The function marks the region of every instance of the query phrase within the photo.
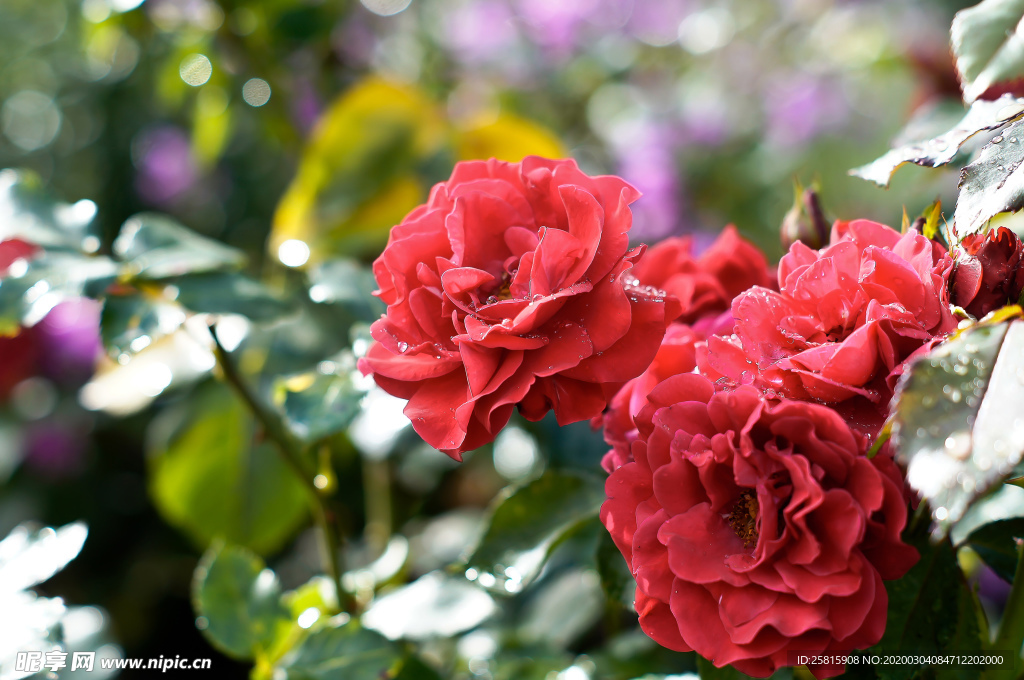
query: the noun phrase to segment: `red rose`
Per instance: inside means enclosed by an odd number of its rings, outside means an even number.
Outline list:
[[[1024,255],[1024,246],[1018,236],[1008,228],[1002,227],[984,234],[971,234],[964,238],[961,244],[963,250],[957,258],[950,285],[953,303],[963,308],[978,319],[1010,302],[1016,304],[1024,287],[1024,267],[1021,262]]]
[[[829,246],[817,251],[796,242],[780,262],[778,273],[780,292],[756,287],[737,296],[731,305],[736,324],[734,338],[710,338],[706,355],[697,359],[704,374],[730,384],[756,384],[763,389],[791,398],[836,403],[858,396],[876,404],[886,404],[904,361],[915,351],[936,337],[954,330],[957,324],[949,309],[948,277],[953,264],[945,249],[913,230],[903,235],[883,225],[865,220],[835,223]]]
[[[651,289],[625,284],[622,277],[642,254],[643,248],[627,249],[632,216],[629,206],[640,194],[617,176],[587,177],[572,160],[552,160],[530,157],[519,163],[492,161],[458,163],[450,180],[434,186],[427,203],[410,213],[391,233],[387,247],[373,265],[380,296],[388,305],[387,314],[372,325],[374,344],[360,365],[385,391],[410,401],[404,411],[425,441],[454,457],[492,441],[508,420],[515,405],[527,419],[538,420],[552,409],[561,425],[598,416],[619,385],[643,372],[656,354],[669,317],[678,314],[678,303],[660,297]]]
[[[719,667],[730,664],[745,673],[763,678],[787,663],[787,651],[842,654],[878,643],[886,625],[887,595],[881,579],[900,578],[918,559],[917,551],[899,539],[908,513],[899,469],[886,454],[865,458],[865,441],[831,408],[799,401],[770,401],[752,386],[719,393],[703,376],[688,374],[669,378],[654,389],[637,420],[639,431],[632,448],[634,460],[613,471],[608,480],[601,518],[629,565],[637,581],[636,606],[643,630],[657,642],[676,651],[695,651]],[[842,666],[811,667],[817,677],[837,675]]]
[[[16,261],[20,259],[28,260],[36,256],[41,251],[38,247],[32,244],[19,239],[9,239],[0,242],[0,278],[6,276],[11,265]]]
[[[678,320],[691,324],[703,317],[728,310],[735,296],[753,286],[771,287],[771,279],[765,258],[758,248],[741,237],[734,226],[728,225],[712,245],[698,257],[692,256],[692,239],[688,237],[669,238],[653,246],[633,270],[633,274],[642,284],[665,290],[680,301],[682,309]]]

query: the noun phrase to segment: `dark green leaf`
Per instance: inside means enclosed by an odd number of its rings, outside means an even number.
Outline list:
[[[608,599],[626,604],[632,603],[634,597],[635,581],[623,556],[607,531],[601,534],[596,553],[596,563],[602,586]]]
[[[970,534],[964,543],[973,549],[983,561],[1008,582],[1013,581],[1018,559],[1017,539],[1024,539],[1024,518],[1013,518],[992,522],[982,526]]]
[[[887,187],[895,171],[906,162],[928,167],[938,167],[950,163],[964,143],[976,134],[1001,127],[1024,114],[1024,100],[1005,95],[996,101],[979,101],[974,103],[959,122],[943,134],[929,139],[899,145],[871,163],[851,170],[850,174],[873,182],[883,187]]]
[[[324,628],[310,634],[300,646],[285,656],[278,667],[282,677],[291,680],[385,680],[397,678],[406,660],[400,648],[376,633],[361,627],[355,622],[339,627]]]
[[[244,264],[245,258],[241,252],[212,239],[207,238],[190,230],[168,217],[152,213],[140,213],[126,221],[113,245],[114,254],[125,263],[125,274],[137,279],[152,280],[168,278],[187,274],[238,268]]]
[[[372,294],[377,288],[376,280],[371,270],[355,261],[346,259],[335,259],[326,262],[314,268],[309,275],[310,284],[309,295],[314,302],[344,306],[356,319],[368,322],[376,321],[385,311],[387,306]]]
[[[294,312],[294,307],[260,282],[240,274],[233,273],[202,273],[174,279],[173,283],[179,290],[177,301],[192,312],[219,314],[239,314],[258,322],[274,320]]]
[[[500,497],[488,522],[486,531],[467,562],[469,575],[482,577],[485,586],[512,592],[530,583],[536,576],[553,549],[578,525],[596,517],[605,495],[601,478],[580,472],[550,470],[539,478],[504,494]],[[512,586],[506,583],[511,578]]]
[[[266,567],[262,559],[242,547],[231,545],[215,544],[204,556],[194,574],[193,589],[193,605],[197,615],[205,618],[203,633],[218,649],[235,658],[250,659],[269,647],[281,628],[289,627],[291,623],[288,612],[280,602],[281,590],[277,575]]]
[[[185,320],[185,314],[179,305],[155,295],[137,291],[126,294],[108,294],[104,300],[101,321],[101,331],[105,346],[112,357],[116,357],[122,354],[132,354],[147,347],[155,341],[177,330]]]
[[[353,375],[355,371],[354,360],[350,357],[336,357],[337,361],[326,362],[325,372],[318,370],[279,379],[274,390],[275,403],[283,412],[292,431],[302,440],[312,442],[345,430],[360,411],[360,402],[366,391],[355,384]]]
[[[954,215],[954,229],[958,238],[981,231],[992,217],[1003,212],[1015,212],[1024,206],[1024,172],[1020,169],[1024,160],[1024,122],[1016,121],[994,138],[982,150],[978,159],[962,169],[959,183],[960,191]]]
[[[1006,81],[1024,77],[1024,36],[1021,22],[1024,17],[1024,0],[984,0],[977,5],[958,12],[954,18],[951,29],[951,40],[957,66],[961,79],[965,101],[972,102],[991,88]]]
[[[248,412],[226,387],[219,383],[210,383],[176,410],[168,410],[155,421],[151,433],[150,490],[157,508],[169,523],[181,529],[202,546],[219,536],[263,553],[272,551],[290,538],[306,517],[307,503],[304,487],[271,444],[257,439],[255,426]]]
[[[722,668],[717,668],[708,660],[698,656],[697,659],[697,666],[698,674],[701,680],[745,680],[751,677],[736,670],[730,666],[726,666]]]
[[[1007,474],[1019,462],[1024,451],[1024,420],[1019,415],[1019,405],[1024,402],[1024,385],[1018,376],[1024,374],[1024,321],[975,325],[915,362],[903,376],[896,390],[893,429],[893,438],[899,458],[908,465],[907,479],[910,485],[929,501],[937,524],[936,536],[943,535],[964,513],[971,502]]]
[[[71,204],[56,201],[46,194],[38,177],[23,171],[5,169],[0,171],[0,222],[0,241],[12,238],[17,238],[51,250],[67,249],[82,252],[95,252],[100,246],[99,238],[90,234],[97,210],[96,205],[92,201],[84,200]]]

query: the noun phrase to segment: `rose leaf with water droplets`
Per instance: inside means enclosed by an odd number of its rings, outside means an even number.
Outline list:
[[[894,399],[893,439],[899,459],[907,465],[907,481],[931,506],[936,536],[944,535],[952,524],[961,518],[972,502],[1010,472],[1024,454],[1024,418],[1019,415],[1019,404],[1024,403],[1024,320],[979,324],[940,346],[912,364],[901,380]]]
[[[958,239],[963,239],[967,235],[981,231],[990,219],[999,213],[1019,211],[1024,205],[1024,172],[1020,169],[1024,160],[1024,121],[1017,120],[982,149],[979,158],[961,170],[959,183],[960,191],[954,216],[954,231]]]
[[[899,145],[869,164],[850,170],[849,174],[871,181],[883,187],[888,186],[892,176],[899,167],[907,162],[927,167],[938,167],[950,163],[964,144],[972,137],[981,132],[997,129],[1024,115],[1024,101],[1007,94],[995,101],[979,101],[974,103],[959,122],[946,132],[933,138]]]

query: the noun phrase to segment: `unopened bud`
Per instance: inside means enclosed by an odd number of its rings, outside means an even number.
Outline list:
[[[793,205],[783,218],[780,230],[780,236],[783,247],[788,250],[795,242],[799,241],[813,249],[819,249],[827,243],[829,235],[829,224],[825,217],[820,201],[818,191],[815,185],[805,188],[796,182]]]

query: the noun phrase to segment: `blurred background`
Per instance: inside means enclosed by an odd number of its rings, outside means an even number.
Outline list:
[[[940,129],[963,113],[948,46],[949,20],[966,2],[951,0],[312,0],[0,0],[0,167],[19,171],[0,175],[0,220],[22,219],[37,196],[50,196],[49,219],[90,225],[91,251],[109,252],[122,223],[140,210],[162,212],[202,235],[247,253],[247,273],[285,288],[295,285],[290,267],[369,262],[380,252],[388,232],[461,158],[571,156],[588,172],[620,174],[645,194],[635,206],[634,240],[651,243],[670,235],[692,234],[698,250],[729,222],[777,259],[779,223],[793,200],[793,180],[820,181],[826,213],[833,218],[870,217],[897,227],[904,207],[912,217],[937,197],[953,204],[956,172],[904,169],[886,192],[845,172],[882,154],[912,119],[911,135]],[[59,525],[83,519],[91,529],[82,554],[40,591],[95,608],[105,635],[126,657],[213,656],[218,677],[243,677],[248,669],[212,651],[195,627],[188,588],[198,557],[216,532],[216,519],[197,520],[167,455],[174,447],[204,451],[196,441],[173,438],[184,420],[228,417],[205,354],[193,361],[191,382],[176,391],[160,375],[128,395],[132,376],[115,381],[119,356],[99,333],[100,304],[72,298],[45,309],[30,327],[0,339],[0,538],[22,521]],[[584,424],[565,429],[519,422],[460,467],[418,441],[403,423],[399,405],[371,389],[331,455],[350,537],[348,564],[379,566],[367,585],[426,573],[457,559],[473,539],[487,505],[508,484],[536,476],[547,467],[599,469],[600,438]],[[548,677],[586,648],[603,611],[593,571],[579,565],[569,540],[564,557],[546,577],[548,591],[503,614],[532,669],[471,663],[495,655],[493,639],[478,631],[462,638],[456,650],[464,677]],[[305,510],[282,500],[295,490],[247,486],[244,501],[272,514],[258,530],[240,529],[231,537],[267,556],[289,586],[316,572],[316,540],[305,527]],[[331,352],[365,352],[365,326],[349,322],[342,327],[297,325],[287,341],[276,335],[279,374],[306,368]],[[309,298],[365,298],[373,286],[363,278],[338,292],[313,282]],[[571,604],[578,616],[547,631],[545,610]],[[137,361],[152,337],[129,346]],[[388,555],[400,566],[389,573],[379,563]],[[220,451],[231,442],[199,439]]]

